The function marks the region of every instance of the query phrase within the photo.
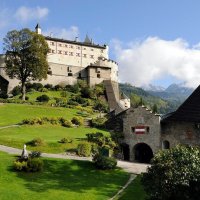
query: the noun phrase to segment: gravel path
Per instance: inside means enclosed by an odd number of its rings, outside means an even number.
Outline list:
[[[134,163],[132,162],[120,161],[118,159],[117,166],[123,169],[127,172],[133,174],[140,174],[144,172],[146,172],[148,166],[149,166],[148,164]],[[92,160],[91,157],[84,157],[74,156],[63,154],[56,154],[42,153],[42,157],[55,158],[68,159],[77,160],[90,161]],[[22,150],[15,148],[2,145],[0,145],[0,151],[6,152],[10,154],[16,154],[21,155],[22,151]]]
[[[10,125],[6,126],[0,127],[0,129],[3,129],[15,127],[19,127],[21,125]]]

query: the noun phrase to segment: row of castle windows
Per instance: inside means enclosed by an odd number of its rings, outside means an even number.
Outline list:
[[[71,52],[58,50],[58,52],[57,50],[58,54],[69,55],[70,56],[74,56],[74,52]],[[82,54],[82,57],[87,58],[87,56],[88,56],[93,59],[94,59],[94,55],[92,55]],[[51,49],[50,48],[49,53],[56,53],[56,51]],[[77,58],[78,57],[81,57],[81,53],[76,53]]]
[[[65,47],[73,49],[75,46],[72,45],[59,43],[58,46],[61,47]],[[80,46],[76,46],[76,49],[80,50],[82,48]],[[55,46],[55,42],[50,42],[50,45]],[[102,48],[100,51],[102,54],[104,52]],[[83,50],[87,50],[85,46],[83,49]],[[94,51],[94,49],[92,48],[89,50]]]

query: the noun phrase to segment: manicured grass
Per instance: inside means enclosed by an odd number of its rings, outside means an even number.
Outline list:
[[[117,200],[145,200],[145,199],[147,196],[145,192],[141,183],[141,177],[139,174],[128,187],[128,189],[127,187],[121,195],[120,198],[116,199]]]
[[[24,144],[34,139],[35,138],[42,138],[45,142],[46,144],[42,146],[35,147],[27,146],[28,150],[35,150],[43,152],[47,152],[56,153],[64,152],[67,150],[76,148],[78,143],[79,143],[85,138],[87,133],[92,133],[99,132],[99,131],[107,135],[109,134],[108,132],[104,131],[94,128],[87,128],[83,127],[73,128],[68,128],[57,125],[53,126],[54,125],[35,125],[33,126],[29,125],[25,125],[18,127],[4,129],[0,129],[0,144],[1,144],[18,148],[22,148]],[[58,141],[63,138],[72,138],[73,142],[72,143],[62,144],[58,142]]]
[[[67,119],[71,119],[74,115],[75,116],[78,110],[74,109],[65,108],[57,107],[51,107],[35,105],[17,104],[2,104],[4,105],[0,105],[0,127],[3,126],[20,123],[23,119],[30,118],[40,117],[44,116],[51,117],[61,117],[61,116]]]
[[[30,199],[35,200],[41,199],[39,200],[56,200],[54,199],[63,200],[78,200],[76,199],[85,200],[104,200],[108,199],[114,195],[127,181],[129,177],[128,174],[118,169],[110,171],[100,171],[96,170],[91,162],[83,161],[79,161],[56,159],[43,159],[45,164],[44,167],[44,171],[39,173],[31,173],[15,172],[12,168],[12,164],[15,158],[11,155],[4,153],[0,152],[0,200],[26,200]]]

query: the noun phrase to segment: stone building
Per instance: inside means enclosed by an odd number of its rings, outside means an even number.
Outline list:
[[[108,128],[115,132],[119,132],[123,134],[123,139],[120,140],[122,154],[124,160],[143,162],[147,162],[148,163],[155,153],[160,150],[168,149],[175,146],[179,144],[198,146],[200,145],[200,85],[191,95],[175,112],[162,116],[152,113],[152,111],[143,106],[140,106],[136,108],[132,107],[119,113],[116,116],[115,114],[111,116],[108,122]]]
[[[84,80],[91,86],[107,81],[106,86],[109,90],[114,85],[118,87],[112,88],[113,94],[109,93],[110,99],[113,99],[117,102],[109,102],[111,110],[118,108],[125,108],[130,107],[130,101],[119,99],[118,78],[118,66],[116,62],[109,59],[108,50],[109,50],[107,45],[102,45],[96,44],[86,35],[84,42],[77,41],[77,37],[74,41],[57,38],[49,37],[45,37],[49,47],[49,52],[47,58],[49,66],[48,75],[47,79],[40,82],[44,85],[46,84],[59,85],[71,85],[77,82],[78,79]],[[1,54],[0,59],[0,87],[1,91],[11,91],[15,86],[19,85],[19,81],[15,79],[10,79],[5,73],[4,69],[5,65],[4,60],[5,56]],[[41,28],[38,23],[34,30],[39,34],[43,34]],[[112,97],[114,94],[114,98]]]

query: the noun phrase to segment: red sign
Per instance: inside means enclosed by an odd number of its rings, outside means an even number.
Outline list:
[[[146,130],[146,126],[135,126],[135,128],[134,129],[136,130],[134,130],[135,134],[145,134]]]

